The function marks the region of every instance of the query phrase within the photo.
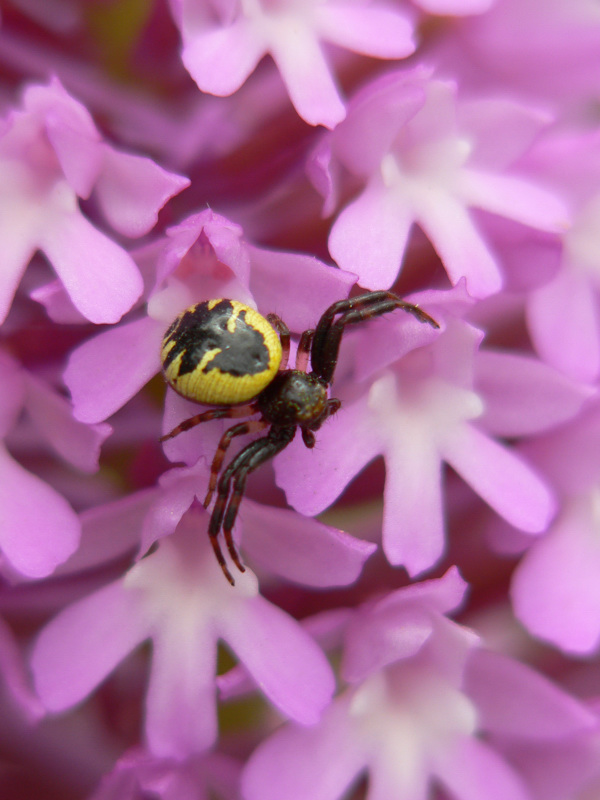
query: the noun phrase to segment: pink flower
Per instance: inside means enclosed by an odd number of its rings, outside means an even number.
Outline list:
[[[11,111],[3,121],[0,132],[0,250],[4,278],[0,285],[0,321],[6,317],[20,278],[36,249],[41,250],[52,264],[76,308],[91,321],[98,323],[115,322],[132,306],[142,291],[142,281],[133,260],[123,248],[92,224],[79,208],[78,198],[86,199],[93,194],[106,221],[123,236],[138,237],[148,232],[155,223],[158,211],[167,200],[189,184],[187,179],[164,171],[149,159],[123,153],[104,142],[85,107],[70,96],[55,78],[48,86],[31,85],[23,92],[23,108]]]
[[[39,578],[50,574],[73,553],[79,544],[80,528],[77,516],[63,496],[36,475],[27,470],[11,456],[4,443],[0,443],[0,506],[2,510],[0,529],[0,547],[8,566],[22,575],[32,578]],[[37,377],[21,368],[15,360],[0,350],[0,436],[4,439],[14,427],[21,409],[26,408],[38,432],[61,457],[78,469],[90,472],[97,470],[100,445],[112,430],[107,424],[88,426],[73,419],[69,404]]]
[[[404,566],[412,576],[429,568],[442,556],[444,541],[444,513],[442,463],[446,462],[498,513],[524,532],[537,533],[545,530],[556,509],[554,497],[540,476],[519,454],[495,438],[499,436],[522,436],[552,427],[577,413],[590,392],[533,359],[480,349],[481,332],[462,319],[471,302],[459,287],[452,292],[429,292],[411,297],[443,325],[440,333],[409,319],[383,319],[373,326],[374,336],[363,333],[356,352],[354,377],[334,383],[333,393],[344,401],[341,410],[319,430],[319,447],[309,452],[297,440],[274,460],[278,484],[284,489],[289,503],[303,514],[318,514],[330,505],[364,466],[381,453],[386,465],[383,548],[390,563]]]
[[[531,546],[522,559],[514,575],[512,587],[512,599],[517,617],[535,636],[550,642],[566,652],[582,655],[597,652],[600,642],[600,587],[597,579],[600,568],[600,534],[598,513],[600,501],[600,465],[597,457],[600,444],[600,407],[596,398],[583,414],[569,424],[531,443],[527,448],[528,454],[548,476],[561,499],[560,512],[546,534]]]
[[[329,665],[318,647],[293,619],[259,595],[256,578],[249,571],[237,578],[235,589],[224,580],[206,536],[198,536],[199,515],[191,513],[184,518],[177,533],[160,541],[157,551],[142,559],[121,579],[65,608],[42,630],[34,645],[31,662],[37,693],[48,711],[61,712],[84,700],[130,651],[148,639],[154,644],[146,707],[145,735],[149,750],[158,757],[182,759],[210,748],[217,737],[215,678],[217,640],[222,639],[231,647],[267,697],[284,714],[304,724],[314,724],[331,698],[335,684]]]
[[[171,0],[174,18],[181,30],[183,42],[182,60],[201,90],[218,95],[228,95],[239,89],[265,54],[269,53],[275,62],[296,110],[311,125],[321,124],[332,128],[345,117],[344,106],[321,46],[321,39],[350,50],[381,58],[404,58],[414,51],[411,26],[403,14],[388,5],[367,0],[244,0],[238,3],[195,0]]]
[[[431,240],[453,284],[465,276],[470,295],[481,298],[498,291],[502,285],[501,271],[495,254],[480,233],[469,209],[478,208],[545,231],[563,232],[568,224],[568,214],[559,196],[511,170],[511,164],[524,151],[545,118],[526,107],[503,100],[466,101],[459,96],[455,83],[432,78],[429,70],[418,68],[389,74],[369,84],[352,99],[347,119],[321,144],[308,167],[315,183],[326,198],[326,212],[332,212],[338,202],[336,198],[341,167],[356,177],[365,188],[336,218],[329,237],[329,251],[340,266],[357,274],[361,285],[374,289],[390,287],[396,279],[413,224],[417,223]]]
[[[360,607],[345,625],[342,674],[348,686],[327,709],[319,723],[309,729],[287,724],[261,744],[250,758],[242,777],[243,800],[269,800],[273,798],[328,800],[338,799],[364,770],[369,776],[368,800],[387,800],[392,797],[428,798],[433,781],[458,800],[530,800],[523,778],[503,755],[502,747],[481,737],[497,735],[502,742],[552,742],[568,747],[574,737],[595,731],[597,724],[594,714],[532,670],[516,662],[480,648],[477,635],[445,617],[462,602],[465,585],[454,568],[442,578],[393,592],[377,602]]]

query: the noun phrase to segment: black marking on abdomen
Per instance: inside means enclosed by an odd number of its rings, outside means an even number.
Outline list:
[[[183,315],[174,329],[167,332],[165,344],[173,340],[174,345],[165,357],[164,364],[165,371],[179,354],[183,353],[178,372],[178,377],[191,373],[196,369],[206,353],[216,349],[221,350],[205,365],[204,374],[217,367],[222,372],[238,377],[250,374],[257,374],[268,369],[270,356],[262,333],[249,326],[245,320],[245,311],[241,311],[237,317],[235,329],[232,334],[226,326],[233,313],[233,306],[230,300],[222,300],[209,311],[207,302],[201,303]]]

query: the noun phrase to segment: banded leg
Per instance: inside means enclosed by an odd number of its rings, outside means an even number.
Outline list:
[[[163,442],[191,429],[200,423],[217,419],[246,417],[257,412],[257,403],[253,402],[239,406],[227,406],[215,408],[200,413],[182,422],[168,433],[160,437],[159,441]]]
[[[228,569],[218,542],[219,533],[223,527],[224,537],[230,556],[240,571],[244,572],[245,568],[241,562],[233,541],[232,532],[245,486],[247,475],[263,463],[273,457],[291,442],[295,433],[295,425],[275,430],[271,430],[267,436],[250,443],[233,459],[221,476],[218,485],[218,495],[209,524],[208,533],[217,559],[228,581],[235,586],[235,582]],[[234,487],[231,493],[231,486],[233,481]]]
[[[225,431],[221,438],[212,462],[208,490],[204,502],[204,507],[207,508],[211,502],[212,496],[216,487],[218,477],[224,458],[233,438],[237,436],[260,431],[267,427],[268,423],[262,419],[257,420],[251,420],[234,426]]]
[[[315,332],[313,329],[308,329],[303,332],[297,349],[295,369],[299,371],[307,372],[309,354],[310,354],[311,345]]]
[[[415,316],[420,322],[429,324],[438,329],[438,323],[429,315],[417,306],[402,300],[391,292],[378,291],[368,293],[332,304],[324,313],[318,323],[312,343],[311,356],[312,369],[321,380],[331,383],[337,362],[341,339],[346,325],[353,324],[386,314],[396,309],[401,309]],[[336,314],[342,315],[334,321]]]
[[[284,321],[277,315],[273,313],[269,313],[266,318],[269,323],[277,330],[280,338],[282,349],[282,356],[280,369],[286,369],[288,363],[290,348],[290,332],[288,327]]]

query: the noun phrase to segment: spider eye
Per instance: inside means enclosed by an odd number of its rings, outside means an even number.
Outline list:
[[[161,355],[165,379],[179,394],[195,402],[206,404],[230,405],[241,404],[257,396],[272,380],[278,371],[282,355],[281,343],[278,335],[268,321],[252,308],[233,300],[217,299],[196,304],[181,313],[167,331],[163,340]]]

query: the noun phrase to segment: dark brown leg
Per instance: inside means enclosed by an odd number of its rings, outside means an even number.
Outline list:
[[[390,292],[384,291],[368,293],[335,303],[326,310],[319,321],[313,338],[311,354],[311,362],[314,373],[327,383],[331,383],[337,362],[340,343],[345,326],[349,324],[353,324],[386,314],[396,309],[400,309],[413,315],[421,322],[439,328],[438,323],[418,306],[406,302]],[[334,317],[338,314],[342,315],[334,323]]]
[[[217,419],[222,419],[237,418],[251,415],[257,412],[257,404],[254,402],[239,406],[230,406],[214,408],[196,415],[182,422],[167,434],[160,437],[161,442],[171,439],[183,432],[187,431],[201,423]]]
[[[299,371],[306,372],[307,370],[311,345],[315,332],[314,330],[308,329],[303,332],[297,349],[295,369]]]
[[[218,477],[224,458],[233,438],[237,436],[260,431],[265,429],[269,424],[260,418],[259,420],[251,420],[234,426],[228,429],[222,436],[212,462],[208,489],[204,504],[205,508],[209,506],[216,486]]]

